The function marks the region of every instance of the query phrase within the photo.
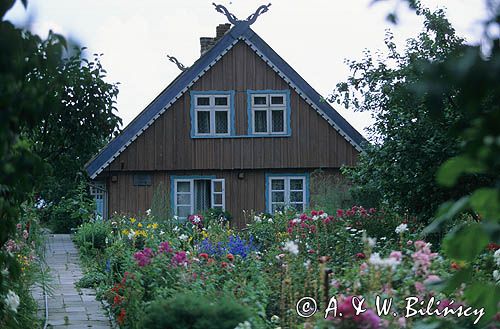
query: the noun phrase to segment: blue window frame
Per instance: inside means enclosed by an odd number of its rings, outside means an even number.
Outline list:
[[[266,200],[266,211],[272,214],[279,210],[283,210],[286,208],[293,208],[300,212],[305,211],[309,205],[309,173],[287,174],[277,174],[266,174],[265,178]]]
[[[171,203],[174,215],[178,216],[179,219],[185,220],[188,216],[202,212],[210,208],[217,208],[225,211],[225,179],[218,179],[214,176],[171,176]]]
[[[291,130],[290,119],[291,115],[290,98],[290,90],[247,90],[248,135],[254,137],[275,137],[291,136]]]
[[[190,91],[191,138],[213,138],[230,137],[235,135],[234,118],[234,90],[227,91]]]

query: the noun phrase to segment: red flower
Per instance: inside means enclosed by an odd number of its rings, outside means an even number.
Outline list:
[[[455,262],[452,262],[450,267],[455,270],[459,270],[461,268],[460,265]]]
[[[500,249],[500,245],[492,242],[493,243],[489,243],[486,248],[490,251],[495,251],[499,249]]]
[[[113,301],[113,306],[117,306],[117,305],[121,304],[122,300],[121,296],[117,295],[115,295]]]
[[[199,254],[199,257],[204,259],[207,260],[208,260],[209,256],[207,253],[203,253]]]
[[[338,209],[337,212],[337,217],[343,217],[344,213],[342,209]]]
[[[231,254],[229,254],[226,256],[229,261],[232,262],[234,261],[234,256]]]
[[[212,264],[214,261],[214,259],[213,258],[209,258],[207,262],[208,264]]]
[[[309,249],[308,252],[310,254],[314,254],[315,252],[315,250],[313,249]]]
[[[225,262],[221,262],[221,266],[222,268],[226,268],[228,265],[229,264]]]
[[[123,325],[124,321],[125,321],[126,313],[125,309],[121,307],[120,312],[117,318],[117,320],[118,324]]]
[[[361,259],[365,259],[366,257],[367,256],[363,253],[361,252],[356,254],[356,258]]]

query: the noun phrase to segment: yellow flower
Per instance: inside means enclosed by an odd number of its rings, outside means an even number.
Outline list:
[[[122,234],[127,235],[130,233],[128,229],[124,229],[123,231],[122,229]]]
[[[193,238],[191,235],[188,240],[188,244],[189,243],[193,240]]]
[[[130,221],[132,224],[136,222],[136,219],[132,217],[131,219],[130,217]]]
[[[143,224],[142,226],[142,223],[139,223],[136,225],[140,228],[142,228]]]
[[[157,229],[158,228],[158,224],[157,223],[153,223],[152,226],[153,229]]]
[[[207,238],[208,237],[208,233],[206,231],[202,231],[202,233],[201,233],[203,238]]]
[[[151,224],[148,224],[147,227],[148,229],[151,228]]]

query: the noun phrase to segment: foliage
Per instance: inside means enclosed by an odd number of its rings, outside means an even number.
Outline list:
[[[318,209],[323,209],[327,212],[332,213],[337,209],[346,207],[352,204],[352,199],[349,192],[350,187],[346,178],[342,177],[340,174],[334,175],[321,170],[316,170],[311,174],[310,181],[310,189],[311,207]]]
[[[27,323],[13,314],[6,318],[5,298],[10,290],[21,287],[21,266],[12,254],[5,251],[6,243],[14,238],[16,227],[21,211],[21,204],[28,199],[30,193],[34,187],[33,183],[43,172],[44,166],[39,157],[33,152],[31,144],[25,139],[20,136],[23,130],[35,128],[41,117],[50,113],[51,109],[45,93],[46,85],[40,80],[29,75],[38,68],[44,67],[47,72],[54,71],[60,60],[65,40],[56,36],[53,42],[44,49],[44,57],[36,56],[41,41],[39,37],[17,28],[7,21],[3,20],[5,13],[11,8],[15,1],[2,1],[0,7],[0,75],[0,254],[0,324],[2,328],[6,322],[13,327],[24,327]]]
[[[47,101],[51,104],[52,110],[46,113],[33,129],[26,129],[23,134],[31,141],[33,150],[46,162],[50,165],[50,175],[37,178],[45,181],[40,191],[40,195],[47,201],[59,202],[62,196],[67,196],[67,192],[77,188],[79,182],[85,181],[86,176],[83,170],[85,164],[116,132],[121,119],[115,115],[114,103],[118,92],[117,86],[104,81],[106,72],[99,61],[97,53],[92,61],[83,57],[82,49],[76,48],[73,54],[59,62],[54,70],[46,70],[42,67],[31,73],[33,79],[39,80],[46,86],[45,90]],[[57,41],[57,36],[50,33],[48,39],[39,44],[36,56],[43,56],[47,48]]]
[[[61,197],[60,202],[51,202],[47,204],[43,200],[44,221],[54,233],[70,233],[72,228],[75,228],[85,220],[93,215],[95,210],[95,205],[93,200],[89,197],[86,183],[83,181],[74,189],[68,191],[66,196]]]
[[[472,175],[482,175],[489,178],[470,192],[457,195],[454,200],[443,203],[439,209],[436,220],[425,230],[431,233],[463,212],[472,213],[478,221],[471,223],[467,223],[452,230],[447,234],[444,245],[444,250],[449,257],[464,263],[463,269],[449,280],[446,289],[451,290],[464,283],[468,284],[464,292],[466,300],[472,304],[485,307],[485,318],[490,318],[497,312],[500,299],[500,288],[492,282],[485,285],[476,283],[474,262],[481,258],[482,252],[486,246],[500,244],[500,78],[498,74],[500,70],[500,41],[497,34],[490,35],[486,34],[486,39],[491,47],[491,52],[486,57],[478,46],[468,46],[454,53],[448,60],[437,63],[428,63],[422,67],[424,79],[410,91],[417,95],[424,93],[429,94],[429,107],[434,117],[438,118],[442,117],[443,104],[442,95],[454,90],[460,91],[454,99],[455,106],[463,110],[468,120],[450,127],[451,133],[463,141],[458,153],[442,164],[437,173],[437,182],[446,187],[455,187],[460,185],[464,177]],[[498,30],[500,19],[500,4],[491,2],[493,17],[486,23],[485,31]]]
[[[153,329],[157,328],[166,329],[181,329],[210,328],[233,329],[248,318],[248,313],[243,306],[232,300],[226,297],[221,297],[216,300],[196,294],[177,294],[166,300],[159,300],[154,302],[149,308],[145,317],[143,328]]]
[[[465,194],[480,183],[477,177],[465,179],[452,188],[445,188],[436,183],[435,176],[438,168],[446,159],[457,154],[462,137],[449,134],[449,127],[462,124],[468,120],[462,108],[456,105],[455,100],[459,93],[458,89],[450,88],[440,94],[441,110],[439,118],[433,115],[431,106],[432,98],[426,93],[415,93],[408,90],[424,79],[423,65],[427,63],[442,63],[448,61],[454,53],[464,48],[464,43],[447,20],[442,9],[432,12],[419,6],[416,13],[424,18],[424,30],[416,37],[408,40],[404,51],[398,50],[389,31],[385,38],[386,54],[373,54],[367,50],[362,61],[347,61],[353,73],[346,82],[338,84],[332,99],[360,111],[369,111],[374,114],[375,124],[369,129],[373,145],[367,145],[357,167],[345,170],[354,183],[353,195],[360,203],[371,206],[390,205],[391,208],[418,217],[425,223],[432,217],[439,204],[455,196]]]

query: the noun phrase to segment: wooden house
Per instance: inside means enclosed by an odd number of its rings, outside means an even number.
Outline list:
[[[92,190],[97,202],[98,210],[105,218],[115,213],[143,213],[152,206],[153,196],[161,185],[174,215],[183,218],[210,208],[221,208],[231,212],[238,227],[243,224],[243,209],[271,213],[288,205],[302,211],[309,206],[310,173],[319,168],[327,172],[336,173],[342,165],[355,165],[364,140],[362,136],[259,36],[250,27],[257,15],[241,21],[229,16],[231,23],[217,26],[215,38],[201,38],[201,56],[190,68],[184,68],[181,74],[156,97],[121,133],[100,151],[85,167],[94,184]]]

